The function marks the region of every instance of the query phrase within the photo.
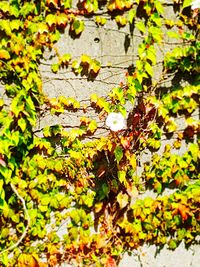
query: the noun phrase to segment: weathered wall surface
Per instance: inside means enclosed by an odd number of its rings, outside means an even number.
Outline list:
[[[92,19],[85,20],[86,27],[80,38],[74,40],[70,38],[67,32],[63,34],[57,45],[58,50],[60,54],[70,53],[73,59],[80,58],[81,54],[86,54],[99,60],[102,67],[98,76],[94,81],[87,80],[87,77],[76,76],[68,70],[62,70],[57,74],[53,74],[50,69],[50,63],[56,62],[56,58],[48,59],[55,54],[46,52],[45,56],[46,58],[41,65],[41,71],[44,84],[44,89],[47,95],[53,97],[58,97],[59,95],[72,96],[79,100],[83,100],[87,102],[91,93],[96,93],[101,96],[105,95],[108,91],[117,86],[121,82],[125,82],[125,74],[128,67],[134,63],[137,57],[137,49],[138,45],[141,41],[141,37],[137,29],[131,36],[129,26],[119,29],[114,21],[109,20],[104,27],[97,27]],[[157,253],[155,246],[143,247],[132,256],[125,255],[120,263],[120,267],[182,267],[198,267],[200,260],[200,251],[199,246],[192,246],[187,250],[182,243],[175,251],[169,251],[166,247]],[[63,123],[70,123],[74,125],[78,124],[80,114],[77,114],[76,119],[73,115],[65,114],[58,117],[47,116],[41,120],[41,127],[48,124]],[[163,53],[170,50],[173,46],[168,39],[163,45],[163,50],[157,50],[158,58],[163,59]],[[159,64],[155,67],[155,77],[158,78],[162,70]],[[169,16],[174,12],[168,12]],[[170,80],[166,83],[170,86]],[[171,9],[168,6],[168,11]]]
[[[60,55],[68,53],[75,59],[79,60],[80,56],[84,54],[90,55],[92,58],[96,58],[101,64],[101,69],[99,75],[93,80],[88,80],[86,76],[82,76],[73,74],[70,69],[64,69],[55,74],[51,72],[51,64],[56,62],[56,57],[54,53],[46,51],[44,60],[41,63],[41,72],[44,85],[44,90],[47,95],[51,97],[56,97],[63,95],[67,97],[71,96],[79,100],[87,102],[91,93],[96,93],[101,96],[106,95],[112,88],[117,87],[120,83],[125,81],[125,74],[128,67],[135,63],[137,56],[137,52],[138,44],[142,41],[142,37],[136,28],[132,33],[128,26],[119,29],[114,20],[108,20],[104,27],[97,27],[92,17],[84,20],[86,26],[80,38],[74,39],[70,38],[67,30],[56,45]],[[198,267],[200,262],[200,251],[199,246],[195,245],[186,250],[182,243],[175,251],[170,251],[165,247],[158,253],[155,246],[143,247],[131,256],[125,255],[120,263],[119,267],[180,267]],[[64,124],[78,125],[79,121],[79,117],[84,114],[75,114],[66,113],[58,117],[47,114],[44,118],[40,118],[40,123],[39,127],[43,127],[47,125],[52,125],[58,123]],[[157,57],[162,61],[164,53],[173,49],[173,44],[166,34],[165,39],[161,48],[157,50]],[[154,67],[155,75],[155,79],[159,79],[162,69],[159,63]],[[170,19],[173,13],[169,0],[169,4],[166,8],[166,16]],[[170,77],[163,85],[170,86],[172,81]],[[179,126],[182,127],[182,121],[180,121]],[[145,157],[143,161],[148,160]],[[92,112],[90,115],[95,116]],[[165,140],[163,143],[169,142]],[[70,266],[65,264],[62,266]]]
[[[182,244],[174,251],[170,251],[166,248],[165,248],[159,252],[156,252],[156,247],[154,246],[146,247],[142,247],[140,252],[134,256],[128,256],[126,254],[119,265],[119,267],[197,267],[199,266],[200,258],[200,253],[199,255],[200,250],[198,245],[190,247],[189,249],[185,249],[184,245]]]
[[[129,66],[135,63],[137,56],[137,50],[138,44],[142,41],[142,37],[136,28],[132,33],[131,33],[128,25],[119,29],[114,20],[109,20],[104,27],[97,27],[93,18],[85,19],[85,29],[78,40],[70,38],[67,31],[64,33],[56,46],[61,55],[68,53],[75,59],[79,60],[80,56],[84,54],[90,55],[92,58],[96,58],[101,64],[101,69],[99,74],[94,80],[90,80],[85,76],[76,75],[72,73],[70,69],[62,69],[56,74],[52,73],[51,68],[51,64],[57,61],[54,51],[46,51],[40,67],[45,92],[48,96],[57,98],[61,95],[68,97],[74,97],[78,100],[88,102],[91,93],[96,93],[101,96],[105,95],[114,87],[125,81],[125,74]],[[145,246],[136,252],[131,256],[125,255],[119,266],[124,267],[198,267],[200,264],[200,251],[199,246],[192,246],[187,251],[182,244],[173,252],[165,248],[156,254],[156,246],[149,247]],[[79,113],[75,114],[67,112],[58,116],[47,114],[39,119],[38,128],[43,128],[44,126],[58,124],[58,123],[65,124],[78,125],[79,119],[83,114]],[[166,51],[170,51],[173,47],[169,39],[165,36],[166,39],[161,50],[157,50],[157,57],[162,61],[163,55]],[[155,67],[155,78],[158,79],[162,70],[159,62]],[[165,10],[169,19],[173,13],[170,6]],[[171,85],[170,77],[166,84]],[[92,112],[89,116],[96,116]]]

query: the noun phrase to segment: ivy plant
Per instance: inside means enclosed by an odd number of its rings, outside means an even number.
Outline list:
[[[195,112],[199,111],[199,96],[200,92],[199,75],[200,52],[198,13],[198,8],[188,0],[173,2],[176,20],[168,19],[166,12],[166,4],[159,0],[152,1],[112,0],[106,1],[88,0],[78,1],[75,8],[70,0],[14,0],[4,1],[0,1],[0,79],[4,90],[0,101],[0,266],[60,266],[63,262],[80,266],[117,266],[124,253],[136,250],[145,243],[154,244],[159,247],[166,245],[171,249],[175,249],[183,240],[186,246],[196,243],[200,229],[199,206],[200,194],[200,124]],[[108,18],[114,19],[119,28],[129,25],[132,32],[135,28],[141,35],[136,62],[125,71],[126,81],[110,91],[105,97],[92,93],[89,100],[83,103],[72,97],[51,98],[43,92],[43,85],[39,66],[46,50],[55,52],[58,60],[51,65],[52,72],[56,74],[62,68],[66,68],[76,75],[95,80],[102,68],[101,64],[97,59],[85,54],[76,60],[67,52],[63,55],[59,54],[56,44],[67,27],[69,35],[74,39],[80,37],[86,26],[84,21],[87,17],[92,18],[97,27],[105,27]],[[67,111],[81,115],[79,125],[75,127],[60,124],[48,125],[42,129],[37,128],[39,117],[47,112],[57,116]],[[161,63],[157,57],[157,49],[165,46],[165,31],[173,45],[173,49],[165,53]],[[162,76],[156,80],[155,69],[157,64],[161,64]],[[178,77],[178,82],[172,82],[167,88],[163,85],[172,78]],[[97,113],[96,119],[89,117],[91,109]],[[142,161],[146,152],[151,154],[150,160]],[[107,131],[100,136],[95,133],[103,128]],[[154,198],[147,195],[148,190],[154,191]],[[179,119],[183,121],[182,128],[178,123]],[[184,145],[186,151],[181,154]],[[63,234],[58,234],[61,227]]]

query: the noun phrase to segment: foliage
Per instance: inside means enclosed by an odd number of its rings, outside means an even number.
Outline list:
[[[79,1],[75,10],[70,0],[25,1],[21,0],[0,1],[0,37],[0,77],[5,89],[5,97],[0,100],[0,235],[0,258],[2,266],[55,266],[64,262],[73,263],[78,266],[116,266],[124,252],[136,249],[144,243],[156,244],[161,247],[166,244],[174,250],[183,239],[187,245],[197,242],[196,238],[199,233],[200,163],[199,143],[200,125],[193,115],[199,108],[199,56],[200,44],[198,40],[199,33],[198,16],[195,11],[191,10],[189,1],[174,1],[174,7],[177,13],[177,21],[167,19],[163,1],[119,0],[102,1],[90,0]],[[119,28],[129,24],[132,29],[136,27],[141,34],[142,40],[138,48],[138,57],[131,72],[127,70],[127,82],[112,90],[106,98],[92,94],[88,106],[79,102],[75,98],[61,96],[57,99],[50,98],[43,93],[39,66],[45,49],[54,50],[59,60],[51,66],[52,70],[55,74],[62,68],[68,68],[77,75],[83,75],[94,80],[101,70],[101,63],[88,55],[82,55],[80,59],[72,59],[70,54],[59,55],[55,45],[63,31],[68,27],[70,36],[77,39],[85,29],[84,18],[90,16],[100,28],[106,24],[106,18],[97,12],[103,4],[105,13],[115,19]],[[38,117],[42,112],[49,111],[57,116],[67,110],[73,112],[84,111],[85,116],[80,118],[80,126],[68,129],[63,125],[48,126],[42,129],[42,136],[37,135],[38,131],[36,128]],[[92,107],[104,119],[110,112],[120,112],[127,118],[127,128],[116,133],[107,129],[107,134],[99,138],[95,137],[96,131],[101,128],[97,121],[89,118],[89,111]],[[159,60],[156,55],[156,49],[164,45],[163,27],[170,30],[167,36],[177,44],[172,51],[167,52],[162,63],[163,70],[160,80],[155,79],[154,68]],[[179,76],[181,82],[166,88],[162,85],[169,76]],[[140,162],[145,151],[153,152],[150,161],[145,163],[141,172]],[[161,145],[165,138],[175,138],[172,145],[167,144],[163,150]],[[145,193],[147,189],[155,191],[155,198],[146,197]],[[57,232],[63,224],[66,232],[61,238]],[[174,188],[173,192],[166,196],[161,195],[165,190]],[[187,149],[182,156],[179,152],[183,145],[183,140]],[[181,118],[185,124],[181,130],[177,122]],[[132,107],[130,112],[126,110],[127,102]]]

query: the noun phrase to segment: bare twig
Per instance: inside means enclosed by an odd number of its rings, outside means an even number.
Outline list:
[[[10,183],[12,184],[10,184],[13,191],[15,193],[22,203],[25,215],[27,218],[27,225],[23,233],[19,239],[16,243],[0,252],[0,255],[8,251],[10,251],[17,247],[22,241],[26,235],[28,231],[30,224],[30,217],[28,213],[28,210],[27,210],[25,201],[19,194],[17,190],[17,189],[14,184]]]

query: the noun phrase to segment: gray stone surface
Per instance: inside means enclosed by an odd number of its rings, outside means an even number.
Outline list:
[[[51,72],[51,64],[56,62],[57,60],[53,51],[45,51],[44,58],[41,62],[40,69],[43,81],[44,91],[48,96],[57,98],[61,95],[68,97],[73,97],[79,100],[87,102],[91,93],[96,93],[101,96],[105,95],[114,87],[125,81],[125,75],[127,67],[134,63],[137,58],[137,48],[142,39],[137,29],[130,35],[129,26],[119,29],[116,25],[115,21],[109,19],[107,23],[104,27],[97,27],[93,19],[89,18],[85,20],[85,31],[81,34],[80,38],[74,40],[69,37],[68,30],[62,35],[60,40],[56,46],[61,55],[68,53],[72,55],[72,59],[79,59],[82,54],[86,54],[100,61],[102,67],[98,76],[94,81],[88,81],[87,77],[76,76],[75,74],[71,73],[70,69],[63,69],[56,74]],[[200,266],[200,253],[199,246],[191,246],[187,251],[182,244],[174,251],[169,251],[166,247],[156,255],[156,246],[143,246],[140,250],[136,251],[132,256],[124,255],[118,267],[196,267]],[[38,124],[38,128],[59,123],[64,124],[78,125],[79,119],[83,114],[78,113],[74,114],[67,112],[59,116],[53,116],[47,113],[44,117],[39,118]],[[162,60],[164,53],[172,49],[173,45],[168,37],[164,36],[166,43],[163,43],[162,49],[158,49],[157,54],[159,60]],[[156,73],[155,78],[158,79],[161,72],[160,63],[153,69]],[[171,6],[170,5],[166,11],[169,20],[173,14],[170,10]],[[151,154],[144,156],[144,161],[150,158]],[[129,40],[129,45],[125,48],[125,41]],[[167,140],[163,140],[163,145],[170,142]],[[180,121],[179,126],[181,127],[184,122]],[[1,95],[3,92],[2,86],[0,87]],[[164,85],[170,85],[170,80]],[[92,112],[89,116],[96,116]],[[63,267],[70,265],[64,264]],[[172,4],[172,1],[167,2]],[[181,153],[185,152],[182,149]]]
[[[166,247],[161,250],[157,255],[156,251],[156,247],[154,246],[143,246],[135,255],[131,256],[125,255],[119,265],[119,267],[199,267],[200,265],[200,247],[197,245],[195,245],[189,248],[190,249],[185,249],[183,242],[175,251],[171,251],[166,248]]]

